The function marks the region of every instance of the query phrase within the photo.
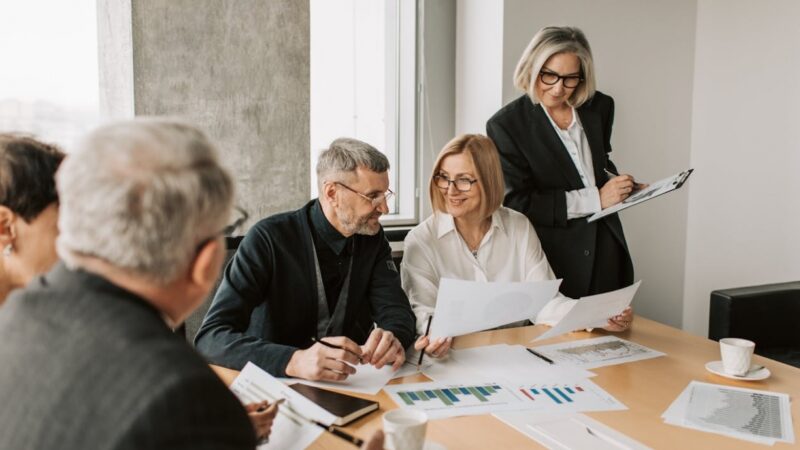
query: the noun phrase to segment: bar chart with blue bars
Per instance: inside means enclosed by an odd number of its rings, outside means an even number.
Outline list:
[[[575,396],[586,391],[581,386],[577,385],[571,386],[557,386],[532,388],[526,387],[520,387],[519,390],[523,395],[531,401],[542,400],[548,400],[558,404],[564,404],[573,403],[575,400]]]
[[[586,410],[605,410],[624,409],[625,407],[607,392],[589,380],[585,379],[577,382],[551,383],[544,383],[516,386],[514,391],[528,404],[528,408],[539,409],[553,409]]]
[[[438,400],[445,406],[451,406],[463,402],[474,404],[476,401],[482,403],[490,403],[492,397],[498,394],[503,388],[496,384],[491,385],[475,386],[463,386],[435,389],[425,389],[413,391],[399,391],[397,394],[407,406],[414,406],[419,402],[427,402],[433,400]]]

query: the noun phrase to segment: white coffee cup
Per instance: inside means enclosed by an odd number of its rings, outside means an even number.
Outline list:
[[[428,417],[424,412],[418,410],[398,408],[387,412],[383,415],[383,425],[386,438],[385,443],[385,448],[389,450],[421,450],[424,444]]]
[[[722,362],[724,371],[729,374],[741,376],[746,374],[749,370],[751,366],[751,360],[755,347],[755,343],[749,340],[737,338],[724,338],[719,340]]]

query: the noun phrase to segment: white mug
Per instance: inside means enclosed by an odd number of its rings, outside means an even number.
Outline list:
[[[751,358],[755,347],[755,343],[749,340],[737,338],[724,338],[719,340],[722,362],[724,371],[729,374],[741,376],[746,374],[749,370],[751,365]]]
[[[385,448],[389,450],[421,450],[424,444],[428,417],[424,412],[418,410],[398,408],[387,412],[383,415],[383,425],[386,438],[385,444]]]

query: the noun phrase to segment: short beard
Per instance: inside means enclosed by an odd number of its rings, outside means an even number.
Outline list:
[[[370,214],[362,217],[355,217],[343,211],[336,209],[336,213],[340,223],[347,232],[351,234],[370,235],[370,236],[375,235],[379,232],[381,228],[380,223],[374,226],[370,225],[369,220],[374,214]]]

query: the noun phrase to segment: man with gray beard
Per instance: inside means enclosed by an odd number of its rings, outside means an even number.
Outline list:
[[[399,274],[378,218],[388,212],[388,200],[393,194],[389,187],[389,162],[384,155],[368,144],[354,139],[340,138],[321,154],[317,166],[319,197],[298,210],[269,217],[260,221],[248,232],[226,270],[220,286],[195,340],[196,346],[212,363],[239,370],[250,360],[275,376],[288,376],[312,380],[343,380],[358,370],[358,364],[371,364],[378,368],[391,364],[396,371],[405,361],[404,351],[413,341],[415,319],[406,296],[401,287]]]

